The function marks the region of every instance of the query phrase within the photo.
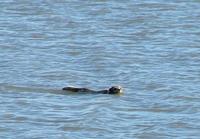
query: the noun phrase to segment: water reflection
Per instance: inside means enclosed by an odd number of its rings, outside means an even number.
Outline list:
[[[34,1],[16,1],[6,0],[0,3],[0,103],[0,138],[9,138],[90,138],[178,138],[182,137],[199,138],[199,94],[199,55],[199,15],[199,1],[137,1],[108,1],[104,0],[84,1],[73,0],[75,1],[60,0],[44,1],[40,0]],[[72,85],[91,88],[97,90],[119,84],[125,88],[125,93],[121,96],[104,95],[100,94],[96,95],[67,94],[63,95],[62,87]]]

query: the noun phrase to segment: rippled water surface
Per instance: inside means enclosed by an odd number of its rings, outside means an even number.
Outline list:
[[[32,1],[26,0],[1,0],[0,5],[0,139],[32,139],[45,138],[56,139],[60,138],[73,139],[96,138],[117,138],[121,139],[142,138],[148,139],[163,138],[200,138],[200,40],[200,0],[167,0],[125,0],[91,0],[36,0]],[[124,89],[124,95],[118,96],[99,94],[74,94],[62,91],[61,88],[70,85],[86,87],[98,90],[110,87],[112,85],[121,85]]]

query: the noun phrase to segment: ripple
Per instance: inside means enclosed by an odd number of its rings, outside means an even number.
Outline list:
[[[108,1],[104,0],[84,1],[77,0],[73,1],[60,0],[46,1],[17,1],[7,0],[0,3],[0,105],[0,138],[108,138],[199,138],[199,132],[199,87],[199,58],[199,15],[199,1],[138,1]],[[67,93],[61,90],[64,86],[71,85],[85,87],[98,90],[108,88],[113,85],[121,85],[124,89],[124,95],[116,96],[100,94],[83,94]]]

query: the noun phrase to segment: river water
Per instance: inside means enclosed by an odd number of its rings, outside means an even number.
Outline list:
[[[196,0],[187,1],[183,0],[125,0],[92,0],[37,0],[33,1],[25,0],[2,0],[0,4],[0,139],[47,139],[55,139],[62,138],[67,139],[102,138],[109,139],[113,138],[126,139],[137,138],[141,139],[182,138],[200,138],[200,40],[200,1]],[[124,94],[120,96],[100,94],[75,94],[61,91],[62,87],[71,85],[85,87],[98,90],[108,88],[112,85],[121,85],[124,89]]]

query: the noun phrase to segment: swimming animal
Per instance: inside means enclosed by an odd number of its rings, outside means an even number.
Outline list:
[[[108,89],[106,90],[101,90],[97,91],[86,88],[82,88],[72,87],[65,87],[61,90],[64,90],[72,92],[78,92],[82,93],[85,92],[89,93],[104,94],[120,94],[124,91],[122,91],[122,87],[120,86],[113,86]]]

